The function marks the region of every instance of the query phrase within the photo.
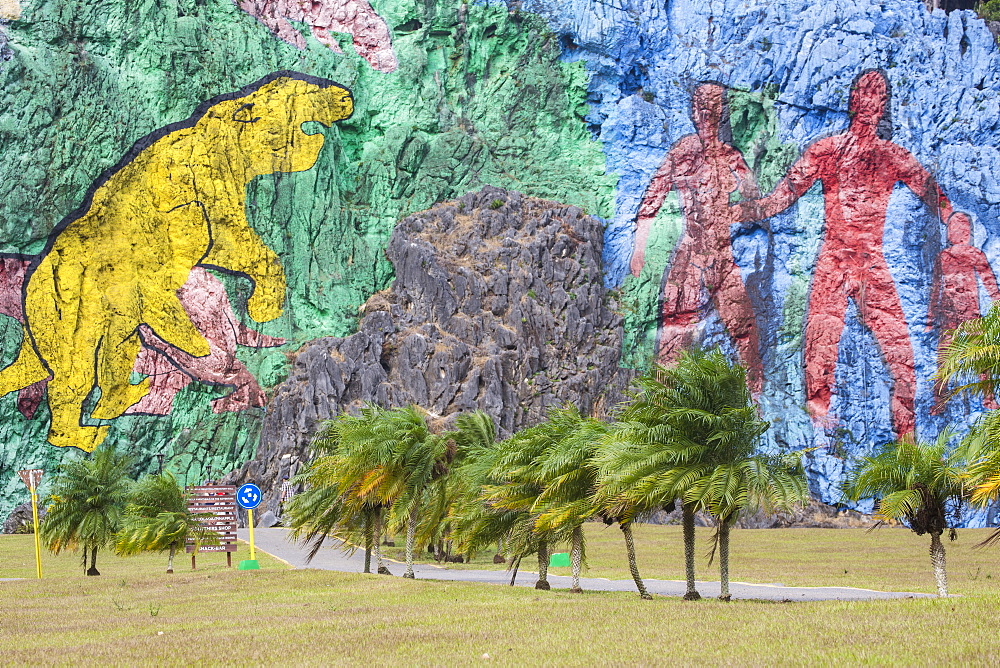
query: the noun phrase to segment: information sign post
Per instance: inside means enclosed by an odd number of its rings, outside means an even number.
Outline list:
[[[262,499],[262,493],[259,487],[254,484],[248,483],[240,487],[237,493],[236,498],[238,505],[247,510],[248,516],[249,543],[250,549],[250,560],[241,560],[238,566],[238,570],[252,570],[259,569],[259,565],[256,559],[255,552],[253,511],[260,503]]]
[[[186,491],[188,497],[187,506],[189,511],[200,516],[199,523],[202,527],[215,533],[219,539],[217,545],[201,545],[199,540],[189,536],[186,549],[192,556],[192,569],[196,568],[196,553],[201,552],[226,552],[227,565],[231,566],[232,552],[237,550],[237,508],[235,499],[236,487],[224,485],[187,486]]]
[[[30,491],[31,497],[34,538],[37,578],[42,579],[41,549],[39,531],[39,522],[37,498],[37,489],[44,471],[40,469],[20,470],[19,475]]]

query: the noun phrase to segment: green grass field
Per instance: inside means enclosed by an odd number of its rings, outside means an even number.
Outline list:
[[[730,575],[734,581],[781,584],[791,586],[842,586],[884,590],[936,593],[929,558],[929,537],[921,537],[904,528],[882,528],[869,533],[862,529],[733,530]],[[984,582],[1000,581],[1000,549],[974,550],[973,546],[990,534],[992,530],[959,530],[959,540],[946,543],[950,588],[955,594],[978,590]],[[640,572],[644,578],[684,580],[681,526],[636,525],[633,530]],[[607,527],[599,523],[588,523],[585,527],[587,566],[584,571],[585,576],[618,579],[629,579],[622,535],[617,526]],[[698,580],[718,580],[717,563],[709,569],[706,558],[713,528],[698,528]],[[493,553],[477,554],[470,564],[448,564],[451,569],[507,569],[506,565],[493,565]],[[402,547],[389,547],[385,553],[394,560],[404,561]],[[534,557],[522,561],[521,569],[538,570]],[[550,572],[557,575],[571,575],[570,568],[551,568]],[[435,563],[428,554],[423,563]],[[566,545],[554,551],[566,551]]]
[[[1000,662],[996,631],[1000,618],[1000,550],[970,550],[985,531],[960,531],[960,542],[948,544],[949,575],[956,598],[863,602],[774,603],[706,600],[692,603],[666,598],[640,602],[635,594],[539,592],[529,589],[287,569],[281,562],[259,555],[262,571],[246,572],[225,569],[223,555],[204,555],[193,573],[187,559],[178,559],[176,575],[164,575],[165,557],[158,554],[122,560],[106,554],[97,561],[103,576],[84,578],[75,555],[46,556],[46,579],[0,582],[0,662],[7,664],[102,663],[315,664],[319,663],[466,664],[493,661],[504,664],[725,664],[936,663],[994,665]],[[733,579],[743,581],[933,591],[926,541],[904,530],[797,530],[734,531]],[[680,578],[678,527],[638,527],[639,561],[647,577]],[[619,530],[591,524],[588,528],[589,576],[627,577]],[[32,577],[34,572],[31,536],[0,536],[0,577]],[[699,579],[713,579],[703,560],[699,557]],[[706,547],[707,530],[698,536]]]

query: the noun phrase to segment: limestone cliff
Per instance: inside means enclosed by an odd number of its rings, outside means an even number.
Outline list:
[[[571,401],[585,411],[601,414],[620,399],[632,373],[618,368],[622,321],[611,294],[603,286],[601,260],[603,231],[601,222],[574,207],[489,187],[405,218],[394,230],[386,252],[397,276],[389,288],[372,296],[365,304],[357,333],[345,338],[321,338],[307,344],[294,354],[288,379],[278,386],[264,416],[261,441],[255,458],[226,481],[263,483],[269,510],[277,510],[279,482],[308,459],[310,441],[320,421],[370,401],[385,405],[415,404],[446,420],[463,411],[482,409],[494,417],[502,435],[540,420],[547,407]]]
[[[929,11],[922,0],[479,0],[265,0],[0,0],[0,391],[0,516],[27,498],[17,469],[44,467],[43,495],[60,461],[84,456],[76,431],[133,453],[138,474],[156,469],[155,453],[187,483],[235,471],[286,432],[298,449],[310,420],[325,414],[312,394],[287,426],[274,417],[295,403],[289,387],[310,377],[288,361],[323,360],[330,337],[344,337],[347,350],[394,362],[398,377],[368,366],[365,389],[338,390],[333,376],[313,384],[323,398],[357,391],[347,404],[402,390],[448,410],[474,399],[509,408],[511,398],[571,397],[583,380],[549,391],[548,347],[569,349],[585,335],[572,327],[545,329],[517,374],[542,374],[473,393],[462,366],[435,366],[463,386],[454,397],[426,366],[404,378],[403,368],[437,346],[468,346],[481,383],[503,377],[507,339],[533,320],[530,300],[563,298],[519,279],[504,296],[522,315],[492,314],[489,336],[472,344],[475,326],[426,306],[422,315],[386,292],[396,270],[413,272],[388,241],[399,220],[490,185],[579,207],[603,223],[603,269],[599,269],[622,314],[620,356],[612,357],[628,370],[669,358],[689,340],[719,346],[753,368],[773,450],[808,447],[811,489],[826,503],[838,503],[838,484],[854,460],[911,427],[928,439],[950,424],[962,429],[990,406],[962,399],[937,412],[933,376],[948,327],[981,313],[1000,292],[994,280],[1000,257],[1000,53],[988,26],[971,11]],[[73,332],[48,334],[40,362],[3,374],[52,319],[25,301],[45,257],[100,190],[115,203],[123,236],[151,275],[172,267],[176,297],[145,313],[139,292],[110,278],[94,295],[129,318],[83,315]],[[142,169],[149,197],[135,200],[132,178],[107,179],[129,165],[143,142],[165,137],[213,106],[289,70],[296,81],[332,81],[350,92],[354,113],[327,126],[322,117],[282,130],[298,148],[323,146],[296,169],[257,169],[246,184],[223,175],[250,174],[227,137],[255,135],[266,110],[300,121],[301,92],[214,112],[229,128],[214,140]],[[232,264],[191,252],[206,245],[200,207],[208,225],[226,225],[245,213],[243,248],[258,249],[251,262]],[[121,343],[90,384],[73,342],[85,333]],[[121,267],[104,253],[66,258],[89,281]],[[230,196],[226,207],[212,207],[174,187],[190,180]],[[273,475],[292,457],[288,448],[260,458],[255,473]],[[588,356],[560,359],[566,378],[587,378]],[[99,206],[91,220],[102,230],[119,229]],[[412,336],[398,340],[378,323],[387,318]],[[253,306],[261,285],[269,285],[271,308]],[[165,217],[187,216],[188,226],[151,224]],[[412,230],[413,243],[452,252]],[[176,346],[178,331],[208,344]],[[539,274],[535,280],[586,297]],[[73,397],[57,390],[73,374]],[[456,295],[467,280],[455,264]],[[506,426],[525,419],[511,407]],[[49,357],[64,360],[54,376]]]

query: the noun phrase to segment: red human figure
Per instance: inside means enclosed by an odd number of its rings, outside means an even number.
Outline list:
[[[928,330],[936,323],[941,333],[938,349],[939,360],[951,341],[953,332],[961,323],[980,317],[979,285],[977,278],[982,281],[992,301],[1000,300],[1000,290],[996,277],[986,256],[982,251],[971,244],[971,221],[966,213],[956,212],[949,217],[947,224],[947,235],[950,246],[940,253],[935,264],[928,315]],[[939,410],[944,390],[943,386],[935,385],[936,411]],[[991,394],[984,397],[984,406],[989,409],[1000,408]]]
[[[739,152],[720,138],[720,127],[728,121],[724,88],[716,84],[701,84],[692,96],[692,117],[697,133],[684,136],[670,150],[648,186],[638,213],[633,254],[630,265],[632,274],[638,276],[645,262],[644,256],[651,225],[669,192],[677,189],[684,217],[684,229],[677,245],[665,283],[657,359],[667,364],[692,342],[697,324],[711,305],[715,306],[733,341],[742,362],[749,370],[748,377],[751,390],[758,394],[762,386],[762,363],[755,315],[732,252],[730,226],[737,221],[736,210],[729,206],[731,193],[738,191],[745,199],[758,197],[759,193],[754,176]]]
[[[188,280],[178,291],[178,297],[195,326],[209,343],[210,353],[202,357],[194,357],[163,341],[146,325],[139,326],[144,346],[137,357],[134,371],[150,376],[150,386],[148,394],[127,410],[126,414],[166,415],[171,412],[174,396],[193,381],[233,387],[232,393],[212,401],[214,412],[238,411],[265,405],[265,395],[252,374],[236,357],[237,345],[253,347],[272,347],[284,344],[284,339],[266,336],[248,328],[236,318],[224,287],[220,281],[203,268],[196,267],[191,270]]]
[[[889,83],[881,71],[869,70],[860,75],[851,91],[849,105],[850,123],[846,132],[811,143],[771,194],[759,200],[738,203],[739,219],[746,222],[770,217],[786,209],[818,181],[822,182],[825,204],[825,236],[814,273],[807,316],[804,353],[807,406],[815,421],[826,422],[835,383],[835,372],[849,298],[855,300],[863,322],[877,340],[892,379],[892,416],[897,436],[913,431],[915,382],[914,357],[901,304],[882,250],[886,211],[895,183],[902,182],[927,204],[933,213],[950,213],[950,204],[932,177],[907,150],[889,141],[891,130],[888,117],[890,94]]]

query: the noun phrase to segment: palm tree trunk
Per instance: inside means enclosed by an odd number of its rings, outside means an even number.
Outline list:
[[[699,600],[701,597],[696,588],[695,581],[695,509],[693,505],[684,504],[682,510],[683,534],[685,557],[685,566],[687,586],[683,600]]]
[[[941,533],[931,533],[931,540],[930,555],[939,596],[947,596],[948,592],[946,568],[945,549],[940,539]]]
[[[365,514],[365,540],[366,544],[365,548],[364,573],[371,574],[371,556],[373,540],[373,526],[370,514]]]
[[[647,591],[641,578],[637,565],[634,544],[630,521],[620,525],[625,541],[630,572],[636,585],[641,599],[646,600],[651,600],[652,596]]]
[[[539,574],[538,579],[535,585],[535,589],[544,590],[550,590],[550,586],[547,580],[547,571],[549,559],[547,543],[543,538],[538,541],[538,560]]]
[[[729,601],[731,597],[729,589],[729,543],[731,523],[728,519],[720,521],[719,530],[719,553],[720,575],[720,600]]]
[[[172,543],[169,548],[167,574],[173,574],[173,561],[175,556],[176,550],[176,544]]]
[[[571,559],[572,573],[572,585],[570,591],[572,593],[582,593],[580,586],[580,573],[582,562],[583,538],[583,533],[582,526],[578,525],[574,529],[572,537]]]
[[[90,553],[91,558],[90,567],[87,571],[85,575],[92,576],[99,576],[100,572],[96,568],[96,558],[98,550],[97,546],[91,546]]]
[[[374,539],[373,543],[374,555],[376,559],[377,573],[391,575],[391,573],[384,564],[381,550],[382,528],[382,510],[380,507],[376,512],[374,524]]]
[[[417,520],[418,506],[415,502],[409,514],[407,527],[406,548],[406,571],[402,577],[411,579],[415,578],[413,570],[415,535]]]

